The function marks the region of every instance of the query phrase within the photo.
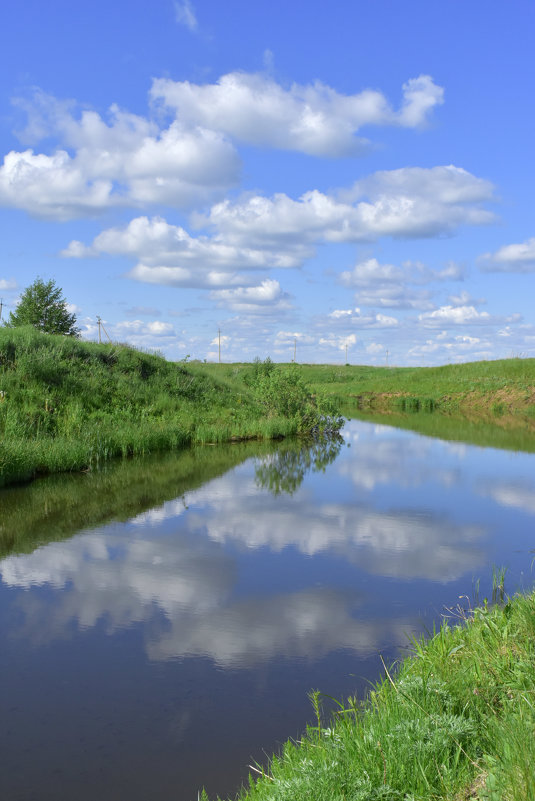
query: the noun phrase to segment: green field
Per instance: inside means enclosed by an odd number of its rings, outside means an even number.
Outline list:
[[[324,714],[321,704],[334,702],[317,692],[310,693],[316,720],[298,742],[288,741],[280,753],[265,766],[253,766],[249,787],[239,794],[241,801],[411,801],[484,799],[488,801],[532,801],[535,796],[535,595],[519,596],[510,601],[503,597],[503,574],[495,576],[495,595],[501,604],[456,612],[429,641],[413,641],[413,654],[396,667],[386,668],[383,680],[375,686],[366,700],[350,699],[334,703],[334,715]]]
[[[535,359],[513,359],[485,361],[434,367],[377,367],[353,365],[294,365],[300,369],[304,379],[313,390],[338,399],[345,404],[353,403],[363,408],[410,410],[430,410],[474,412],[488,412],[497,417],[512,412],[535,418]],[[251,369],[251,365],[243,364],[205,365],[212,376],[224,376],[242,380]]]

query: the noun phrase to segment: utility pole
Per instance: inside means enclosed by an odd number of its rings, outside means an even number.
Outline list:
[[[221,363],[221,332],[219,328],[218,331],[218,347],[219,359],[219,363]]]
[[[101,344],[102,343],[101,330],[102,329],[106,335],[110,343],[112,342],[112,341],[102,321],[100,316],[97,316],[98,327],[99,339],[99,344]]]
[[[293,361],[295,364],[296,360],[296,350],[297,338],[294,338],[294,356]]]
[[[388,359],[389,355],[389,351],[387,348],[386,353],[386,365],[388,368]]]
[[[2,318],[3,302],[3,298],[0,298],[0,321]]]
[[[345,355],[346,357],[345,360],[346,365],[348,361],[348,346],[346,342],[345,349]]]

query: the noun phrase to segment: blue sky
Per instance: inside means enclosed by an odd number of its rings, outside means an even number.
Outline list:
[[[217,359],[217,331],[221,330],[223,361],[274,358],[314,362],[351,363],[424,365],[535,354],[534,86],[533,38],[535,7],[532,1],[488,2],[319,2],[172,0],[77,3],[65,0],[22,0],[3,9],[4,41],[0,58],[0,216],[2,220],[0,287],[5,316],[35,277],[54,278],[75,310],[84,337],[97,337],[96,316],[100,314],[112,339],[162,351],[170,358]]]

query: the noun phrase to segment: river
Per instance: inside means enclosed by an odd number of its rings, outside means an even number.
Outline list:
[[[0,492],[0,700],[1,798],[19,801],[194,801],[204,785],[210,794],[234,795],[253,765],[259,764],[288,737],[297,737],[313,714],[307,694],[314,687],[331,696],[362,695],[381,672],[380,654],[388,663],[409,652],[409,636],[419,636],[452,610],[492,595],[492,568],[506,567],[506,590],[511,593],[534,586],[535,454],[519,450],[517,439],[507,450],[426,436],[377,422],[350,420],[339,443],[236,444],[118,462],[93,473],[51,477]]]

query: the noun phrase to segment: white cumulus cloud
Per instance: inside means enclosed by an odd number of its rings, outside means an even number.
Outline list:
[[[422,360],[432,357],[436,359],[460,362],[469,359],[492,359],[494,354],[493,342],[489,339],[465,335],[450,335],[444,330],[433,339],[429,339],[409,349],[407,358],[419,364]]]
[[[126,112],[112,104],[106,120],[93,110],[84,110],[77,119],[69,104],[61,103],[43,93],[38,93],[33,103],[24,103],[31,119],[22,135],[29,139],[36,133],[56,138],[58,146],[50,155],[29,149],[21,152],[12,151],[6,155],[0,170],[0,205],[24,209],[34,216],[52,220],[64,220],[98,214],[114,206],[138,207],[148,204],[166,204],[182,208],[211,201],[239,181],[240,161],[234,148],[220,133],[197,126],[189,128],[175,119],[164,129],[152,120]]]
[[[497,252],[484,254],[479,260],[483,270],[490,272],[513,272],[524,273],[535,272],[535,237],[533,237],[521,243],[507,245],[502,247]]]
[[[383,345],[379,343],[370,343],[370,344],[366,346],[366,352],[370,354],[371,355],[376,355],[380,353],[384,350],[384,345]]]
[[[114,326],[114,330],[118,333],[122,333],[149,334],[153,336],[173,336],[175,333],[172,324],[160,321],[144,322],[140,320],[133,320],[120,322]]]
[[[61,253],[66,257],[82,257],[103,253],[132,256],[138,262],[129,274],[132,278],[150,283],[217,288],[227,288],[248,282],[239,275],[248,270],[300,267],[314,253],[315,247],[324,242],[358,242],[388,235],[396,237],[431,236],[450,232],[463,223],[488,222],[491,215],[479,205],[492,194],[491,186],[461,169],[452,166],[427,169],[406,169],[377,173],[352,188],[353,202],[312,190],[295,200],[282,193],[272,197],[250,196],[232,203],[229,199],[213,205],[206,218],[199,215],[193,221],[210,232],[194,237],[181,227],[169,224],[161,217],[148,218],[144,216],[133,219],[126,227],[104,230],[89,246],[74,240]],[[381,265],[372,259],[341,275],[342,283],[355,286],[369,284],[374,273],[387,282],[407,276],[415,283],[449,279],[450,273],[434,272],[417,263],[406,263],[402,269],[389,265]],[[369,302],[383,306],[426,308],[428,298],[422,293],[404,299],[403,294],[381,293]]]
[[[467,291],[463,291],[456,295],[450,295],[448,299],[453,306],[475,306],[483,304],[486,302],[483,298],[478,299],[474,299]]]
[[[413,287],[451,279],[452,273],[448,267],[443,270],[435,271],[418,262],[406,261],[400,267],[390,264],[380,264],[376,258],[370,258],[355,265],[353,269],[340,273],[338,280],[343,285],[357,290],[355,298],[360,305],[387,308],[428,310],[433,308],[431,301],[431,292],[427,289],[417,289]]]
[[[285,345],[293,345],[296,340],[301,344],[306,345],[311,345],[315,343],[315,338],[302,332],[278,331],[275,337],[274,342],[277,347]]]
[[[261,313],[279,311],[290,306],[287,294],[283,292],[278,281],[271,279],[266,279],[256,286],[240,287],[229,289],[215,290],[210,293],[210,297],[220,305],[237,312],[246,312]]]
[[[288,243],[347,242],[372,241],[382,236],[405,238],[434,236],[451,233],[461,225],[487,224],[494,220],[493,214],[482,207],[482,203],[492,198],[492,185],[451,164],[432,168],[406,168],[374,174],[335,196],[312,190],[295,200],[281,193],[272,197],[252,196],[232,203],[229,199],[214,205],[206,218],[198,221],[213,227],[229,241],[257,247],[280,247]]]
[[[248,247],[226,242],[222,237],[192,236],[181,226],[172,225],[160,217],[149,218],[144,216],[133,219],[126,227],[108,229],[100,233],[89,247],[78,241],[73,241],[60,253],[65,257],[86,257],[104,254],[129,256],[139,261],[129,273],[130,278],[150,283],[189,287],[223,288],[248,282],[242,271],[275,268],[287,268],[300,266],[305,254],[298,247],[286,251]]]
[[[305,86],[294,83],[287,89],[267,76],[242,72],[233,72],[222,76],[216,83],[201,85],[188,82],[160,79],[154,80],[151,92],[152,98],[170,108],[183,120],[218,131],[250,144],[298,151],[317,156],[345,156],[357,154],[367,145],[367,141],[355,135],[365,125],[396,125],[406,127],[417,127],[424,123],[432,109],[443,102],[443,89],[434,83],[430,76],[422,75],[403,84],[403,101],[400,109],[395,111],[381,92],[368,89],[353,95],[343,95],[319,81]]]
[[[90,175],[65,150],[59,150],[51,156],[36,154],[30,149],[23,152],[12,151],[7,154],[0,169],[0,204],[26,210],[32,215],[46,219],[63,220],[98,214],[105,208],[117,205],[120,200],[119,196],[112,197],[113,185],[109,180]]]
[[[354,326],[365,328],[388,328],[397,327],[399,324],[399,319],[379,313],[362,314],[359,308],[344,310],[335,310],[328,315],[328,319],[332,322],[346,324],[348,323]]]
[[[351,334],[344,336],[337,336],[332,334],[325,337],[320,338],[319,342],[320,346],[325,346],[329,348],[334,348],[343,351],[346,347],[350,347],[355,345],[357,341],[356,334]]]
[[[446,305],[432,311],[421,314],[418,318],[424,325],[431,326],[455,325],[478,324],[488,324],[496,321],[488,312],[480,312],[473,306],[458,306]]]

